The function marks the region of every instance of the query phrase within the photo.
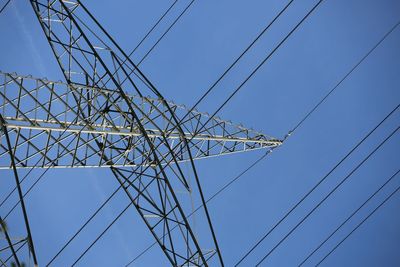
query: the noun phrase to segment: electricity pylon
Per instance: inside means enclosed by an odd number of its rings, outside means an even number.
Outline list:
[[[1,72],[0,99],[2,134],[0,149],[0,169],[13,169],[19,189],[20,185],[17,170],[27,168],[73,168],[104,167],[109,168],[128,197],[169,261],[174,266],[223,266],[223,261],[194,162],[198,159],[238,152],[266,148],[271,149],[280,145],[282,141],[243,127],[176,104],[166,100],[80,1],[62,0],[29,1],[30,2],[65,78],[65,83]],[[183,191],[190,192],[202,207],[203,221],[209,230],[197,236],[188,217],[191,207],[184,198],[177,193]],[[20,195],[27,232],[27,238],[30,251],[34,255],[34,245],[24,204],[24,197]],[[182,169],[182,162],[188,162],[190,171]],[[194,177],[194,186],[187,178]]]

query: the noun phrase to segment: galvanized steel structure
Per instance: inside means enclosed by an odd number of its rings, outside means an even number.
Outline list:
[[[30,2],[67,82],[57,82],[9,73],[0,72],[0,114],[1,124],[0,169],[13,169],[27,236],[18,242],[27,242],[34,264],[38,265],[27,212],[18,174],[19,169],[42,168],[108,168],[127,195],[172,266],[223,266],[223,261],[194,162],[198,159],[251,150],[278,147],[282,141],[233,123],[167,101],[80,1],[64,0],[31,0]],[[208,235],[196,236],[188,216],[191,207],[179,194],[182,190],[194,195],[202,207],[203,222],[209,226]],[[5,247],[0,249],[10,251],[10,257],[17,263],[21,261],[15,243],[10,239],[11,233],[3,226]],[[189,162],[190,170],[183,170],[182,162]],[[189,183],[188,176],[194,177],[194,184]]]

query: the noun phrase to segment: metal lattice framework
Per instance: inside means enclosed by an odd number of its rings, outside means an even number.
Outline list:
[[[167,101],[117,44],[80,1],[62,0],[30,1],[32,6],[65,78],[65,83],[0,72],[0,105],[2,133],[0,147],[0,169],[13,169],[18,187],[20,188],[17,170],[25,168],[65,168],[108,167],[115,177],[172,265],[177,266],[208,266],[213,260],[213,266],[224,265],[193,160],[209,157],[264,148],[273,148],[280,145],[281,141],[249,129]],[[209,226],[209,233],[196,236],[187,217],[191,207],[178,195],[177,191],[185,191],[195,194],[203,209],[204,222]],[[36,265],[37,262],[22,194],[20,199],[25,221],[28,244]],[[183,170],[181,162],[189,162],[190,172]],[[187,176],[195,177],[195,186],[189,183]],[[6,247],[14,251],[11,243]],[[12,252],[16,261],[18,256]]]
[[[17,137],[14,142],[16,164],[17,168],[67,168],[90,167],[135,167],[137,162],[142,162],[145,141],[141,136],[138,125],[134,126],[132,131],[122,102],[117,103],[112,107],[107,107],[107,99],[118,92],[105,89],[72,85],[0,72],[1,81],[0,86],[0,108],[10,134],[14,132]],[[281,142],[257,132],[218,118],[209,118],[209,115],[195,111],[189,111],[184,107],[170,102],[166,102],[174,113],[177,118],[187,117],[179,123],[183,130],[194,160],[202,158],[263,148],[279,146]],[[158,145],[163,141],[163,137],[168,133],[169,146],[174,149],[171,154],[166,150],[162,156],[168,162],[174,163],[174,157],[178,162],[189,161],[186,145],[174,145],[180,141],[180,135],[178,131],[167,132],[172,120],[163,101],[146,97],[128,96],[129,101],[138,109],[144,112],[141,122],[152,142]],[[0,168],[7,168],[11,167],[2,165],[2,158],[8,157],[5,144],[0,144],[4,150],[0,155]],[[86,121],[88,117],[79,113],[79,107],[93,115],[89,125]],[[97,143],[107,143],[99,149]],[[107,155],[108,161],[103,160],[102,154]]]

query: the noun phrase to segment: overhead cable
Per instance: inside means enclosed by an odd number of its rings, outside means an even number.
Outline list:
[[[309,212],[281,239],[279,241],[275,246],[266,253],[256,265],[257,266],[258,266],[266,259],[285,241],[298,227],[326,201],[336,190],[356,172],[363,164],[383,146],[400,128],[400,126],[397,127],[397,128],[392,131],[389,135],[362,160],[353,170],[334,187],[315,207]]]
[[[388,179],[366,200],[355,210],[348,217],[330,234],[323,241],[298,265],[301,266],[306,262],[308,261],[308,259],[314,255],[316,251],[317,251],[333,236],[349,221],[373,198],[399,174],[400,170],[400,169],[396,172]]]
[[[316,266],[318,266],[327,258],[344,242],[362,225],[380,208],[392,197],[397,193],[399,192],[400,188],[400,186],[399,186],[379,205],[366,217],[344,238],[326,255],[322,258]]]
[[[241,263],[268,235],[290,215],[323,181],[325,181],[328,176],[347,158],[378,128],[393,112],[399,108],[399,104],[372,130],[352,149],[349,152],[336,166],[331,169],[326,176],[325,176],[315,185],[276,223],[261,239],[257,241],[255,245],[237,262],[235,266]],[[303,117],[289,133],[287,137],[291,135],[313,114],[318,108],[321,104],[325,102],[328,97],[354,72],[372,53],[374,51],[382,44],[382,42],[399,26],[400,22],[399,20],[395,25],[391,27],[389,31],[388,31],[374,45],[343,77],[325,96]]]

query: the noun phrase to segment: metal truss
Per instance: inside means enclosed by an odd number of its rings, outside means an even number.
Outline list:
[[[38,266],[38,263],[33,242],[29,221],[22,190],[17,170],[15,163],[15,158],[13,154],[13,150],[5,121],[2,115],[0,115],[0,132],[5,138],[6,148],[5,148],[10,160],[10,168],[12,169],[16,185],[17,192],[24,222],[26,238],[17,239],[17,243],[12,241],[8,232],[8,228],[5,220],[0,215],[0,232],[2,232],[7,242],[7,246],[2,248],[1,247],[1,251],[5,251],[9,250],[13,253],[5,261],[1,260],[1,264],[6,266],[6,262],[13,258],[15,263],[18,267],[22,266],[19,259],[18,252],[26,243],[28,246],[29,252],[33,259],[34,266]],[[15,248],[16,245],[20,245],[18,249]],[[3,138],[0,139],[3,141]]]
[[[2,267],[6,267],[8,266],[8,262],[14,262],[17,266],[21,266],[20,257],[18,254],[19,250],[27,243],[27,239],[25,238],[12,238],[8,232],[8,228],[5,221],[1,216],[0,219],[0,253],[10,252],[10,255],[5,255],[7,256],[3,258],[5,259],[0,258],[0,266]]]
[[[19,168],[66,168],[107,167],[117,180],[171,264],[175,266],[224,266],[223,261],[194,162],[197,159],[264,148],[271,148],[281,145],[281,141],[251,130],[165,100],[162,95],[125,53],[80,1],[66,0],[29,0],[65,78],[65,83],[0,72],[0,110],[3,120],[3,130],[0,142],[0,169],[13,169],[16,175]],[[184,197],[177,193],[182,191],[192,194],[202,208],[203,222],[209,229],[196,236],[188,216],[192,207]],[[182,162],[188,162],[190,169],[183,171]],[[8,146],[3,141],[5,136],[12,146]],[[195,185],[191,184],[188,177],[194,177]],[[29,251],[33,254],[33,240]],[[7,160],[6,155],[11,155],[12,160]]]
[[[7,122],[6,127],[16,138],[13,142],[15,160],[17,168],[39,168],[120,167],[136,166],[138,162],[142,162],[145,141],[141,136],[138,125],[130,126],[126,115],[129,111],[124,110],[123,101],[115,103],[114,107],[107,107],[106,102],[110,95],[115,95],[119,92],[105,89],[72,85],[0,72],[0,112]],[[194,159],[209,157],[244,151],[278,146],[282,142],[257,132],[218,118],[211,118],[206,114],[195,111],[188,112],[187,108],[166,101],[178,119],[187,116],[180,124],[183,129]],[[153,144],[160,144],[163,140],[163,136],[169,135],[167,140],[173,151],[164,151],[163,157],[169,162],[173,163],[173,157],[179,162],[188,160],[187,146],[182,145],[174,146],[181,139],[178,131],[166,132],[172,120],[163,101],[144,97],[128,96],[129,101],[138,109],[143,111],[141,122]],[[4,150],[0,155],[0,168],[9,168],[2,159],[8,156],[4,144],[0,144]],[[95,143],[104,143],[107,139],[107,145],[102,145],[100,149]],[[79,109],[87,111],[88,115],[80,113]],[[109,160],[105,161],[101,155],[106,155]],[[160,123],[153,128],[155,120]],[[146,165],[153,164],[149,161]]]

